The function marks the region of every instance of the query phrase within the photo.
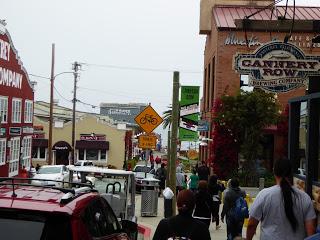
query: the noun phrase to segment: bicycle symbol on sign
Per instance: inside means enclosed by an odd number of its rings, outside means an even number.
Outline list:
[[[148,114],[144,114],[146,115],[140,119],[140,123],[142,124],[146,124],[147,122],[153,125],[157,125],[158,121],[154,116],[153,118],[153,115]]]

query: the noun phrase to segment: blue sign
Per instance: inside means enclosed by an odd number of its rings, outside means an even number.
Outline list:
[[[203,120],[199,120],[198,122],[198,126],[197,131],[208,132],[209,130],[209,125],[208,121]]]
[[[241,74],[249,75],[249,85],[255,87],[264,89],[265,91],[278,93],[279,92],[286,92],[307,85],[308,80],[308,76],[313,76],[320,75],[320,56],[305,55],[301,49],[291,43],[275,42],[270,42],[258,48],[257,48],[253,54],[237,54],[234,59],[235,70]]]

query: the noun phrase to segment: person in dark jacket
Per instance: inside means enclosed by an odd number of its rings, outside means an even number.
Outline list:
[[[224,217],[226,217],[227,231],[227,238],[228,240],[232,240],[236,237],[238,236],[242,237],[242,229],[244,221],[235,221],[231,216],[231,211],[235,206],[236,200],[240,197],[246,198],[246,194],[245,191],[241,190],[239,186],[239,182],[237,178],[232,178],[230,182],[230,187],[225,191],[223,205],[223,209],[221,215],[221,221],[224,222]]]
[[[183,190],[178,193],[177,200],[178,215],[168,218],[163,219],[159,222],[154,235],[153,240],[181,239],[190,240],[211,240],[210,234],[208,229],[206,225],[200,221],[192,217],[192,213],[195,206],[195,198],[193,192],[189,190]]]
[[[160,196],[162,192],[165,188],[165,184],[167,172],[166,173],[165,165],[166,164],[162,163],[160,168],[157,169],[156,173],[156,177],[159,181],[160,179],[159,186],[159,193],[158,195]]]
[[[199,166],[197,171],[198,173],[199,180],[203,180],[208,181],[208,178],[210,174],[210,170],[209,169],[206,165],[204,161],[203,160],[201,166]]]
[[[217,231],[221,226],[219,224],[219,210],[221,202],[221,194],[225,189],[224,185],[218,183],[218,179],[217,175],[212,175],[209,180],[208,189],[209,189],[209,193],[213,201],[212,212],[212,222],[214,222],[216,223],[216,227]]]
[[[196,204],[194,212],[193,217],[205,223],[209,229],[211,219],[212,210],[213,203],[212,199],[208,191],[208,185],[207,181],[203,180],[200,180],[198,186],[198,191],[195,195],[196,200]]]

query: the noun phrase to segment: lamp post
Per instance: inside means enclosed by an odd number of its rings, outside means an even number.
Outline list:
[[[49,131],[48,148],[48,156],[49,154],[48,164],[51,165],[52,163],[52,135],[53,117],[53,98],[54,90],[53,92],[54,86],[54,81],[57,76],[64,74],[71,73],[73,74],[73,72],[62,72],[55,75],[53,75],[53,69],[51,75],[52,75],[50,79],[51,83],[50,92],[50,107],[49,124]],[[53,52],[54,50],[54,44],[53,46]],[[54,58],[53,56],[53,60],[54,62]],[[53,54],[54,56],[54,51]]]

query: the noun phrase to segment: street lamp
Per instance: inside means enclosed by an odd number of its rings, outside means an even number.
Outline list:
[[[54,93],[53,88],[54,90],[54,81],[57,76],[64,74],[71,73],[73,74],[73,72],[67,71],[63,72],[62,72],[55,75],[52,74],[52,75],[50,79],[51,83],[50,92],[50,107],[49,124],[49,132],[48,149],[49,157],[48,161],[48,165],[51,165],[52,163],[52,134],[53,116],[53,107],[54,101],[53,97]],[[53,73],[53,70],[52,71]]]

